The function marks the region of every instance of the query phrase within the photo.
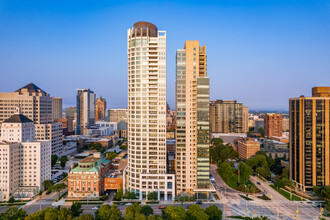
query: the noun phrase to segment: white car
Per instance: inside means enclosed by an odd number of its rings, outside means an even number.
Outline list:
[[[92,210],[97,210],[101,207],[99,206],[95,206],[97,207],[93,207]]]
[[[127,203],[124,205],[128,206],[132,205],[132,203]]]

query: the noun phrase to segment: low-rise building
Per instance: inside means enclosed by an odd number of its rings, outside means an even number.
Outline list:
[[[110,161],[105,158],[102,158],[100,153],[94,153],[93,155],[85,158],[79,161],[78,166],[74,168],[69,172],[68,179],[68,196],[70,199],[97,198],[103,194],[104,190],[104,179],[106,175],[107,175],[109,171],[111,166]]]
[[[283,158],[287,160],[289,157],[289,150],[288,145],[289,144],[274,140],[266,139],[263,144],[263,151],[266,152],[268,156],[274,158],[272,159],[279,158]]]
[[[259,142],[254,140],[250,138],[240,138],[238,141],[238,146],[239,158],[244,159],[248,159],[252,156],[254,156],[257,151],[260,151],[260,144]]]
[[[245,133],[211,133],[211,139],[214,138],[221,138],[223,140],[224,144],[236,144],[238,140],[238,139],[242,138],[246,138],[247,136],[247,134]]]

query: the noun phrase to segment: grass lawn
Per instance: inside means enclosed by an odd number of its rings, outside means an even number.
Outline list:
[[[284,189],[279,189],[278,191],[277,187],[273,186],[275,185],[269,185],[283,196],[289,200],[290,200],[290,193],[283,190]],[[292,194],[291,201],[302,201],[301,198],[302,197],[295,196],[297,195]]]

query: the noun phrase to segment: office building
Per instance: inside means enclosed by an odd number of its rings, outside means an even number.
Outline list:
[[[29,199],[36,195],[42,188],[42,181],[51,179],[51,143],[49,140],[45,141],[37,141],[35,138],[35,126],[32,120],[23,115],[17,107],[16,113],[7,119],[3,121],[1,129],[2,133],[0,140],[0,161],[2,161],[2,165],[0,167],[0,201],[8,201],[11,196],[18,200]]]
[[[166,31],[159,31],[155,25],[147,22],[137,22],[127,33],[127,40],[128,48],[127,52],[128,58],[128,157],[128,165],[124,180],[124,187],[125,191],[133,191],[139,194],[140,199],[145,199],[148,193],[156,191],[159,199],[169,200],[173,200],[175,195],[175,175],[166,173]],[[110,114],[110,122],[112,120]]]
[[[128,109],[125,108],[121,109],[107,109],[107,115],[109,115],[109,120],[106,121],[115,122],[119,123],[121,121],[125,121],[123,122],[128,123]]]
[[[255,155],[256,152],[260,151],[260,144],[259,142],[254,140],[250,138],[242,138],[238,139],[238,145],[237,149],[239,154],[239,158],[241,159],[245,159],[246,160]]]
[[[239,103],[235,100],[233,101],[217,100],[215,101],[211,101],[210,104],[210,131],[213,133],[244,133],[243,130],[243,104]]]
[[[65,109],[65,118],[70,118],[74,119],[77,112],[77,108],[75,107],[69,107]]]
[[[330,153],[329,148],[330,142],[330,87],[314,87],[312,90],[312,97],[307,97],[301,96],[297,98],[291,98],[289,101],[290,127],[290,177],[302,191],[312,190],[314,186],[330,186]]]
[[[40,88],[32,83],[31,83],[11,93],[0,93],[0,124],[5,120],[12,116],[16,111],[17,107],[19,107],[22,114],[34,122],[35,126],[35,131],[37,140],[50,140],[52,144],[52,154],[60,155],[60,150],[62,146],[62,124],[60,123],[53,122],[52,105],[53,99],[50,95]]]
[[[249,108],[247,106],[243,106],[242,112],[243,110],[242,123],[242,131],[243,133],[247,133],[249,130]]]
[[[107,104],[106,99],[101,96],[97,99],[96,104],[96,113],[95,120],[98,121],[104,121],[105,119],[105,115]]]
[[[62,118],[62,98],[56,97],[52,97],[52,120],[53,122],[57,120]]]
[[[209,79],[207,76],[207,67],[206,46],[200,46],[198,41],[186,41],[183,49],[178,49],[176,55],[176,119],[176,180],[177,194],[184,194],[188,193],[192,194],[205,192],[210,188],[209,179],[209,108]]]
[[[265,140],[263,143],[263,148],[262,150],[267,153],[268,156],[274,159],[277,158],[283,158],[284,160],[288,160],[289,158],[289,150],[288,145],[289,144],[278,141],[269,139],[265,139]]]
[[[86,135],[87,133],[88,128],[95,123],[95,111],[96,105],[95,101],[96,97],[94,93],[94,92],[89,89],[78,89],[77,92],[77,110],[76,115],[77,113],[76,124],[76,134],[78,135],[82,135],[80,134]]]
[[[271,136],[281,137],[282,135],[283,126],[282,115],[280,114],[269,114],[269,113],[264,116],[264,127],[265,137],[273,137]]]

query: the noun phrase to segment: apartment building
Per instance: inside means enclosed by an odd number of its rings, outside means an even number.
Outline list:
[[[156,191],[159,199],[169,200],[173,200],[175,195],[175,174],[166,174],[166,31],[159,31],[156,26],[150,23],[141,21],[143,22],[136,22],[132,28],[128,29],[127,34],[127,43],[128,47],[127,51],[128,59],[128,155],[128,165],[125,173],[124,186],[124,191],[133,191],[139,194],[140,199],[145,199],[148,193]],[[110,115],[110,122],[112,120]]]
[[[280,114],[274,114],[267,113],[264,117],[264,127],[265,137],[270,137],[274,136],[276,137],[280,137],[282,136],[283,126],[282,115]]]
[[[307,97],[301,96],[297,98],[291,98],[289,101],[290,127],[290,177],[302,191],[312,190],[314,186],[330,186],[330,125],[330,87],[314,87],[312,90],[312,97]]]
[[[249,108],[247,106],[243,106],[242,112],[243,110],[242,123],[242,131],[243,133],[247,133],[249,130]]]
[[[36,126],[36,134],[39,134],[35,137],[39,140],[50,140],[52,144],[52,154],[60,155],[60,150],[62,146],[62,134],[59,130],[63,131],[62,130],[62,124],[60,123],[53,122],[53,116],[52,112],[53,106],[53,99],[50,95],[40,88],[32,83],[31,83],[13,92],[9,93],[0,93],[0,127],[2,122],[10,117],[15,114],[17,107],[19,107],[22,114],[28,118],[33,121]],[[54,127],[58,128],[57,132],[52,132],[50,136],[48,130]]]
[[[209,179],[209,113],[210,109],[209,104],[209,79],[207,76],[207,67],[206,46],[200,46],[198,41],[186,41],[183,49],[178,49],[176,55],[176,117],[176,180],[177,194],[184,194],[188,193],[192,194],[205,192],[210,188]]]
[[[49,140],[43,141],[37,141],[35,138],[35,126],[32,120],[21,114],[19,109],[16,114],[3,121],[1,129],[2,133],[0,140],[0,201],[8,201],[11,196],[18,200],[31,198],[37,194],[42,188],[42,182],[51,179],[51,144]]]
[[[217,100],[215,101],[211,101],[210,104],[210,131],[213,133],[244,133],[243,130],[243,104],[239,103],[235,100],[231,101],[221,100]]]

